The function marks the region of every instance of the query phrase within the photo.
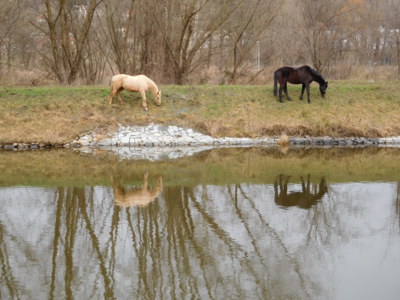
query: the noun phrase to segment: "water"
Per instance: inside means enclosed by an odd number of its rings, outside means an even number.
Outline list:
[[[350,149],[288,149],[255,148],[251,149],[219,149],[170,160],[152,161],[143,159],[125,160],[103,151],[95,155],[62,151],[0,152],[0,299],[280,299],[398,299],[400,292],[400,149],[380,148]]]

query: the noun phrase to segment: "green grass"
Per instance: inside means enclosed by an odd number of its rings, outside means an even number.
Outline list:
[[[284,133],[288,135],[335,136],[359,136],[372,137],[400,135],[400,81],[378,82],[356,81],[330,81],[326,98],[320,98],[317,84],[313,83],[311,90],[311,104],[298,100],[301,86],[289,85],[288,90],[293,102],[279,103],[272,93],[272,84],[261,86],[212,86],[208,85],[190,86],[160,86],[163,93],[162,106],[156,107],[150,92],[148,96],[149,113],[145,113],[141,107],[141,99],[137,93],[122,92],[123,104],[119,105],[116,98],[113,105],[108,105],[109,86],[54,86],[32,87],[0,87],[0,143],[19,142],[38,142],[67,143],[81,133],[96,129],[111,130],[119,123],[127,125],[145,125],[151,123],[159,123],[189,127],[214,136],[258,137],[267,135],[278,136]]]

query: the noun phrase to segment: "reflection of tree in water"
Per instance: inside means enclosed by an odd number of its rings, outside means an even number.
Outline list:
[[[107,255],[101,250],[99,239],[95,232],[93,216],[94,215],[93,194],[93,189],[73,188],[58,188],[58,195],[54,229],[51,281],[51,286],[49,296],[50,300],[58,297],[61,287],[57,284],[60,280],[60,272],[64,271],[64,290],[66,298],[74,298],[76,287],[74,284],[77,280],[76,268],[78,265],[86,267],[83,262],[88,258],[88,254],[79,255],[82,254],[81,249],[76,249],[75,245],[81,246],[83,242],[90,244],[90,253],[97,259],[96,262],[100,269],[100,278],[103,282],[104,296],[107,299],[114,298],[112,285],[113,279],[112,273],[114,269],[107,266]],[[114,220],[119,209],[115,206],[113,215],[110,236],[111,244],[111,248],[115,250],[115,239],[112,239],[112,235],[116,230]],[[94,285],[88,284],[87,287],[92,286],[93,290],[86,291],[87,295],[95,295],[96,291]],[[63,252],[65,261],[63,266],[59,258]]]
[[[273,210],[288,212],[278,208],[273,200],[276,195],[276,184],[266,185],[233,184],[224,186],[203,185],[194,187],[186,186],[164,186],[156,201],[145,207],[122,207],[115,205],[115,191],[110,188],[85,188],[67,187],[54,190],[54,202],[50,205],[55,214],[48,235],[48,247],[40,246],[41,255],[49,258],[48,267],[38,271],[44,275],[34,279],[38,281],[38,286],[47,287],[46,298],[53,299],[60,297],[89,299],[94,298],[119,299],[123,298],[156,299],[181,299],[189,295],[197,299],[218,299],[222,298],[241,299],[257,298],[264,299],[310,298],[318,287],[309,272],[309,267],[304,261],[318,256],[332,234],[338,236],[340,228],[335,205],[328,197],[321,198],[321,193],[328,194],[328,187],[324,178],[319,178],[314,188],[309,178],[305,177],[297,187],[300,192],[318,198],[307,210],[294,207],[290,210],[303,216],[296,225],[304,235],[304,243],[293,248],[290,236],[290,227],[285,227],[285,216],[281,214],[278,221],[274,220]],[[22,271],[8,262],[7,248],[9,244],[3,238],[19,240],[18,245],[23,245],[23,232],[16,232],[12,235],[0,225],[0,258],[3,286],[8,288],[7,294],[22,298],[26,293],[17,283]],[[278,177],[278,195],[288,195],[294,190],[285,186],[286,178],[282,178],[282,188],[287,190],[282,194]],[[40,261],[39,257],[27,258]]]
[[[397,187],[395,203],[395,207],[396,215],[398,222],[398,227],[400,230],[400,182],[397,182]]]
[[[277,177],[274,185],[275,175],[282,172],[297,174],[304,172],[302,167],[285,169],[287,164],[275,164],[265,177],[252,175],[251,160],[260,161],[242,149],[238,149],[241,155],[233,157],[231,161],[243,160],[232,170],[228,167],[210,181],[215,173],[196,172],[189,168],[180,168],[177,176],[175,168],[161,164],[149,167],[145,164],[135,169],[133,164],[126,168],[116,167],[113,187],[69,187],[46,189],[51,196],[34,199],[31,209],[47,213],[49,219],[45,226],[36,229],[38,237],[32,247],[31,228],[20,216],[32,213],[21,204],[8,210],[4,205],[0,211],[0,298],[37,298],[124,299],[128,298],[151,299],[197,298],[202,299],[308,299],[317,294],[322,280],[315,277],[321,272],[316,265],[333,261],[338,254],[333,244],[351,238],[353,219],[362,216],[368,205],[365,201],[351,202],[357,195],[348,193],[339,185],[331,182],[331,173],[326,174],[329,186],[322,175],[323,171],[317,168],[318,177],[305,175],[302,179],[297,175]],[[398,222],[400,214],[400,184],[390,186],[398,196],[390,203],[392,210],[387,222],[397,227],[392,233],[398,235]],[[213,152],[211,157],[203,153],[210,166],[226,158]],[[278,158],[297,157],[297,153],[291,154],[291,149],[287,154],[277,153]],[[333,149],[336,158],[340,158],[343,150]],[[192,186],[198,182],[211,182],[215,184]],[[28,278],[36,284],[37,290],[26,282]],[[326,159],[324,150],[317,153]],[[303,155],[308,158],[311,154],[304,150]],[[245,176],[232,176],[241,171]],[[394,235],[387,234],[388,243]],[[228,177],[222,181],[225,171]],[[273,149],[258,149],[263,152]],[[15,226],[18,222],[25,226]],[[12,220],[15,216],[21,219]]]
[[[17,285],[18,283],[13,274],[13,271],[9,259],[9,252],[11,252],[5,239],[9,233],[5,231],[5,227],[0,222],[0,263],[1,269],[0,286],[2,286],[0,290],[0,298],[20,299],[20,294]]]
[[[49,258],[48,263],[51,267],[47,272],[45,268],[38,273],[47,274],[34,279],[38,281],[37,286],[49,287],[47,294],[49,299],[54,299],[64,294],[65,298],[96,298],[115,299],[123,297],[159,299],[166,298],[180,299],[186,297],[218,299],[222,297],[241,299],[256,297],[266,299],[284,294],[294,297],[291,291],[287,292],[285,287],[278,284],[281,279],[287,276],[281,268],[283,263],[297,275],[300,286],[296,286],[304,291],[307,287],[299,264],[289,252],[279,233],[271,226],[262,214],[254,201],[239,184],[225,187],[202,186],[196,187],[165,187],[161,196],[165,201],[157,201],[145,208],[122,208],[113,204],[111,190],[106,190],[101,203],[94,188],[82,188],[68,187],[55,189],[53,229],[48,232],[49,246],[40,249],[42,255]],[[19,295],[18,286],[12,276],[12,268],[7,272],[2,272],[3,280],[9,289],[8,295]],[[9,266],[3,250],[8,243],[1,241],[0,256],[3,270]],[[218,194],[227,196],[217,201]],[[240,227],[241,234],[237,233],[234,227]]]
[[[300,265],[296,258],[292,256],[279,233],[273,228],[257,208],[253,199],[246,194],[241,185],[234,185],[234,192],[232,192],[232,188],[229,188],[229,193],[235,205],[235,209],[238,216],[242,223],[245,224],[248,235],[251,239],[251,243],[258,258],[264,268],[263,272],[273,278],[276,273],[275,277],[279,278],[279,276],[285,277],[288,274],[282,274],[279,266],[277,269],[273,261],[276,260],[280,262],[286,261],[293,270],[291,270],[297,278],[299,285],[297,288],[297,296],[303,294],[309,298],[309,294],[304,274],[302,273]],[[264,234],[270,238],[274,245],[274,247],[270,247],[268,253],[265,253],[265,249],[259,249],[258,242],[263,237],[256,236],[251,232],[255,219],[252,218],[247,220],[243,217],[249,213],[238,207],[239,198],[243,199],[245,203],[249,205],[255,216],[257,216],[258,222],[265,232]],[[263,285],[263,298],[273,298],[280,297],[283,295],[282,291],[278,287],[277,292],[266,285]],[[276,285],[280,280],[275,279]],[[282,286],[283,290],[286,287]]]

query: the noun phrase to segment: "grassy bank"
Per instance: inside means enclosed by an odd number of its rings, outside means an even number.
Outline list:
[[[122,92],[123,105],[118,105],[116,98],[112,106],[106,101],[110,87],[97,86],[0,87],[0,143],[21,142],[39,142],[62,143],[68,142],[81,133],[98,128],[106,130],[112,129],[118,123],[129,125],[145,125],[152,122],[189,127],[213,136],[251,137],[289,135],[299,136],[303,135],[345,137],[353,136],[376,137],[400,135],[400,82],[331,81],[325,99],[320,98],[317,84],[313,83],[311,91],[311,104],[298,100],[300,86],[289,85],[289,93],[295,101],[279,103],[272,94],[272,85],[258,86],[161,86],[163,93],[162,106],[157,107],[149,94],[149,112],[145,113],[141,107],[141,100],[138,94],[134,94],[133,100],[129,92]]]

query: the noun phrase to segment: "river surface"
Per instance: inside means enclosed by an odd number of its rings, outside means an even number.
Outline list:
[[[0,152],[0,299],[350,299],[400,299],[400,148],[329,149],[304,149],[244,148],[239,149],[216,149],[174,159],[149,160],[144,158],[124,159],[108,152],[88,154],[62,150],[48,151]]]

